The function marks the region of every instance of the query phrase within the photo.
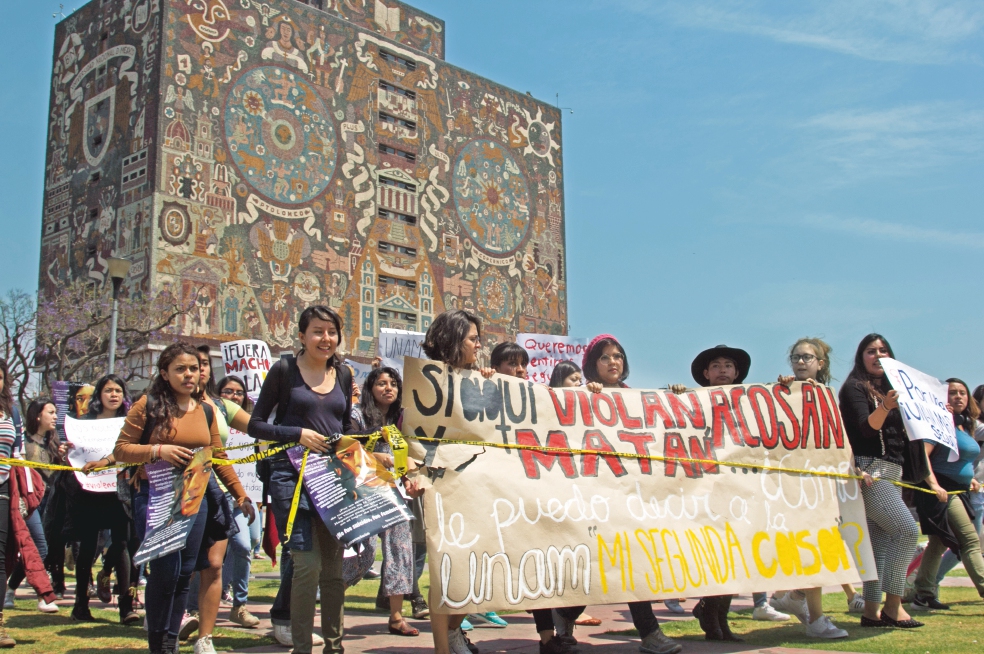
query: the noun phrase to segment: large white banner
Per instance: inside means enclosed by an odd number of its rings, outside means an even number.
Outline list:
[[[74,467],[80,468],[88,462],[96,461],[112,453],[126,418],[94,420],[79,420],[69,417],[65,417],[65,432],[67,441],[73,446],[68,452],[69,463]],[[80,472],[74,472],[83,490],[91,492],[116,492],[117,470],[112,469],[86,475]]]
[[[551,376],[556,365],[562,361],[572,361],[580,366],[587,344],[586,339],[563,336],[528,333],[519,333],[516,342],[526,350],[530,358],[530,363],[527,369],[529,380],[538,383],[548,384]]]
[[[377,348],[377,356],[382,357],[382,366],[395,368],[403,376],[404,357],[427,358],[421,349],[426,334],[417,332],[384,328],[380,330]]]
[[[246,339],[222,343],[223,368],[225,376],[234,375],[244,379],[247,395],[255,402],[258,397],[263,382],[272,364],[270,349],[265,342],[254,339]]]
[[[886,357],[879,360],[891,385],[899,394],[899,407],[902,414],[907,434],[910,440],[930,440],[949,448],[948,461],[956,461],[959,457],[955,430],[952,414],[947,410],[948,398],[948,384],[896,360]]]

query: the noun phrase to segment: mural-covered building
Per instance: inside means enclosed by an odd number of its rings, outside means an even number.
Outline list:
[[[263,338],[276,348],[291,346],[300,310],[315,302],[338,309],[345,323],[345,347],[355,355],[369,356],[380,327],[422,330],[445,308],[467,308],[481,314],[493,341],[523,331],[567,333],[560,112],[556,108],[444,62],[445,22],[394,0],[92,0],[57,25],[49,121],[40,279],[42,294],[78,278],[104,283],[108,256],[124,256],[133,261],[126,293],[169,294],[194,305],[174,329],[194,340],[215,343],[241,337]]]

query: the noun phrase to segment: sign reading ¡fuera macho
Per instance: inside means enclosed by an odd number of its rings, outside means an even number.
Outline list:
[[[609,603],[835,585],[876,577],[862,502],[856,481],[762,468],[851,473],[852,456],[832,389],[810,384],[757,384],[699,389],[676,395],[667,391],[612,389],[593,394],[582,388],[551,388],[499,374],[488,380],[474,372],[450,373],[442,363],[405,359],[404,433],[411,441],[412,455],[443,471],[425,492],[425,516],[431,579],[437,594],[432,610],[452,613]],[[419,438],[556,448],[550,451],[428,442]]]

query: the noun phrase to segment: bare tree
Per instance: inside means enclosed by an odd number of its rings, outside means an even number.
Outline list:
[[[21,409],[22,414],[26,412],[29,387],[30,370],[34,354],[36,318],[34,297],[19,289],[10,291],[4,296],[0,296],[0,327],[3,341],[0,345],[0,357],[7,361],[9,377],[6,382],[14,392]]]
[[[54,296],[39,303],[37,313],[37,350],[36,363],[40,368],[45,387],[49,388],[53,380],[93,380],[106,373],[112,305],[111,290],[108,286],[101,287],[79,280],[59,290]],[[140,376],[138,371],[128,368],[127,363],[130,355],[150,342],[166,338],[169,329],[178,317],[188,312],[193,305],[194,297],[185,306],[169,294],[163,293],[149,299],[138,292],[128,297],[120,297],[117,336],[117,349],[120,354],[115,372],[128,380]]]

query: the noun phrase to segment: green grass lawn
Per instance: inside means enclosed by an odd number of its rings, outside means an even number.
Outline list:
[[[752,621],[750,610],[730,614],[730,622],[733,631],[745,639],[747,643],[760,647],[783,647],[807,649],[900,654],[980,654],[984,646],[984,603],[973,588],[942,588],[941,600],[951,605],[951,611],[914,616],[926,625],[914,630],[862,629],[859,625],[860,615],[847,613],[845,596],[841,593],[824,595],[824,610],[837,626],[850,632],[849,638],[830,641],[820,641],[806,637],[803,625],[796,620],[781,624]],[[662,626],[668,636],[681,639],[685,649],[687,641],[704,640],[704,635],[696,621],[664,622]],[[637,635],[633,629],[613,633]]]

